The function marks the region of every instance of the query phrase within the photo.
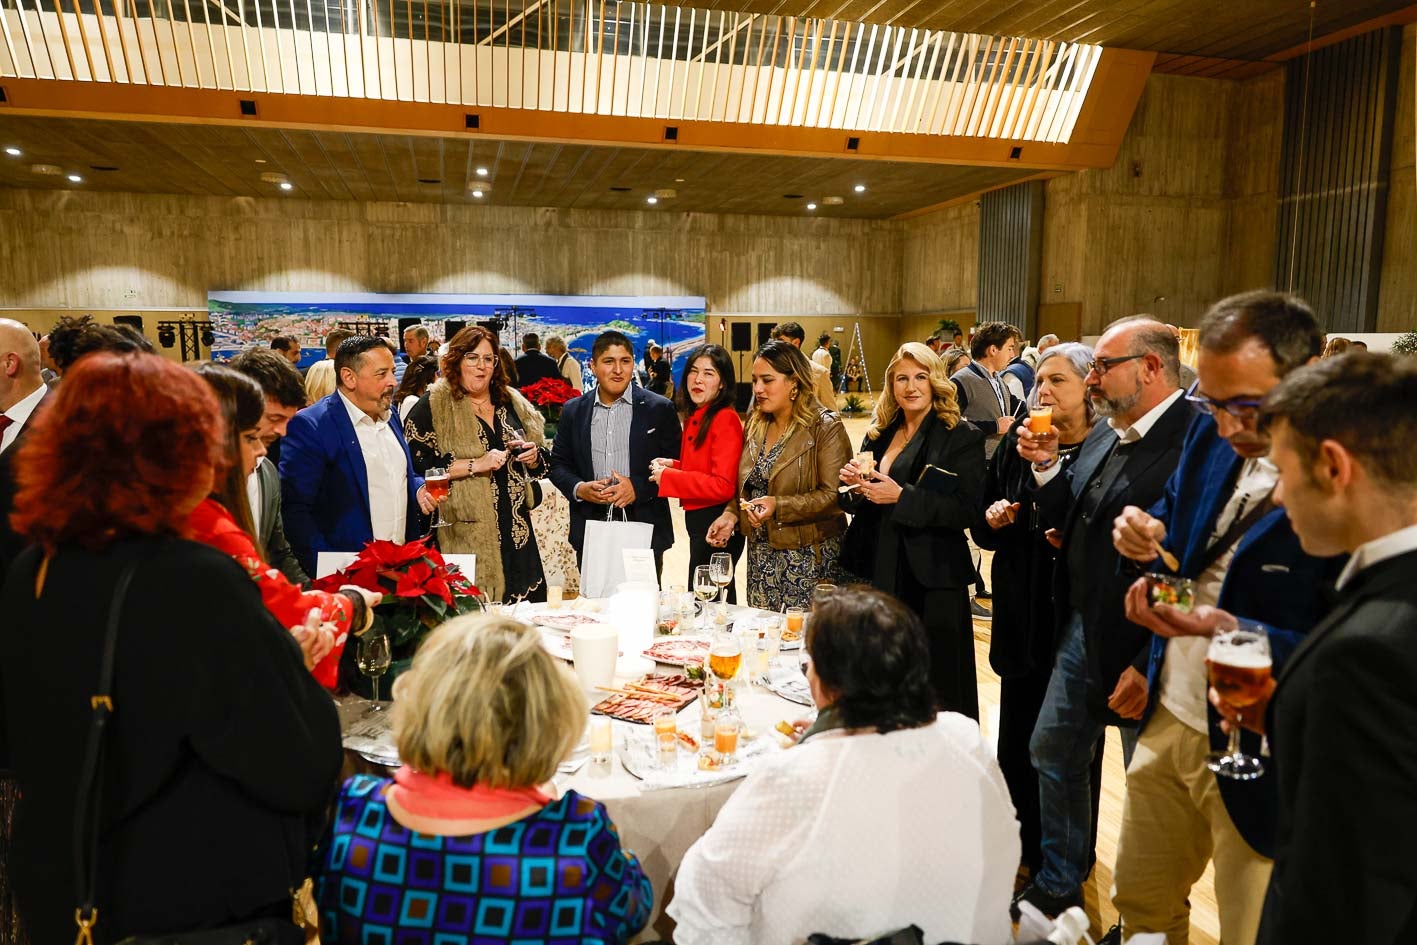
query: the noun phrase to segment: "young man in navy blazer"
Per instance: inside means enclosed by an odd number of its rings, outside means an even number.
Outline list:
[[[1272,456],[1281,476],[1277,496],[1305,550],[1313,555],[1351,555],[1336,583],[1337,603],[1297,647],[1256,704],[1243,709],[1243,725],[1269,733],[1270,765],[1278,786],[1278,816],[1274,865],[1256,941],[1260,945],[1393,945],[1417,941],[1417,745],[1417,452],[1417,361],[1385,355],[1351,353],[1297,370],[1266,397],[1259,422],[1272,434]],[[1238,714],[1211,689],[1210,699],[1234,725]]]
[[[1186,395],[1203,410],[1190,424],[1179,465],[1150,512],[1129,505],[1114,522],[1114,543],[1120,555],[1162,572],[1155,548],[1164,546],[1180,560],[1180,575],[1197,581],[1195,615],[1148,605],[1146,580],[1140,579],[1128,590],[1127,619],[1153,631],[1148,664],[1148,703],[1127,781],[1113,896],[1125,935],[1165,932],[1169,945],[1184,945],[1189,939],[1189,890],[1213,859],[1222,942],[1254,942],[1272,865],[1278,798],[1273,771],[1246,782],[1212,774],[1205,755],[1228,744],[1217,713],[1206,701],[1206,650],[1217,621],[1213,606],[1269,627],[1276,670],[1326,609],[1325,591],[1342,567],[1342,560],[1308,555],[1272,496],[1280,473],[1269,458],[1270,438],[1258,429],[1259,402],[1290,372],[1318,359],[1323,336],[1310,308],[1296,297],[1258,290],[1222,300],[1207,313],[1199,330],[1198,381]],[[1259,754],[1259,739],[1246,739],[1244,751]]]
[[[668,500],[659,496],[657,484],[649,479],[651,461],[658,457],[679,457],[681,444],[681,425],[672,401],[632,384],[636,362],[630,340],[620,332],[606,331],[593,341],[591,368],[597,380],[597,388],[565,403],[552,450],[550,479],[571,502],[570,539],[580,562],[583,558],[585,522],[593,516],[603,519],[610,507],[624,510],[629,521],[648,522],[654,526],[652,544],[657,570],[662,570],[663,554],[675,541]]]
[[[316,561],[319,551],[358,552],[371,540],[380,539],[402,543],[418,536],[423,528],[422,515],[432,511],[436,505],[414,470],[400,419],[391,402],[396,385],[392,350],[381,338],[357,335],[340,343],[334,358],[337,390],[289,420],[279,466],[286,537],[306,573],[317,576]]]

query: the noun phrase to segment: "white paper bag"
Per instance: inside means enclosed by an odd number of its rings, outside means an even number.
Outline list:
[[[652,548],[653,525],[649,523],[610,520],[606,521],[591,520],[586,523],[581,571],[581,596],[593,598],[607,597],[625,578],[624,549]]]

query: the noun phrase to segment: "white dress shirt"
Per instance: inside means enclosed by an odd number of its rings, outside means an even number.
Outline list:
[[[1210,641],[1209,637],[1187,636],[1168,639],[1159,682],[1159,700],[1177,719],[1195,731],[1203,734],[1208,732],[1206,656]],[[1234,522],[1270,494],[1278,480],[1278,470],[1268,458],[1247,459],[1242,466],[1233,492],[1217,519],[1207,544],[1211,545],[1222,537]],[[1216,605],[1239,540],[1238,538],[1196,579],[1195,605]]]
[[[7,450],[19,435],[23,427],[48,390],[46,386],[42,383],[34,390],[2,413],[12,421],[0,436],[0,452]]]
[[[707,833],[684,856],[667,913],[675,919],[677,945],[795,945],[816,931],[847,939],[869,937],[913,923],[923,928],[926,942],[956,941],[990,945],[1012,941],[1009,907],[1020,851],[1019,827],[1003,777],[975,722],[958,714],[942,713],[932,725],[885,734],[828,731],[763,762],[732,795]]]
[[[406,538],[408,490],[407,466],[408,458],[390,425],[393,414],[389,411],[377,422],[358,408],[340,391],[339,396],[354,427],[365,462],[368,482],[371,523],[374,539],[403,543]]]
[[[1412,551],[1417,550],[1417,525],[1412,525],[1401,529],[1359,546],[1353,553],[1336,583],[1336,589],[1341,590],[1361,571],[1383,561]]]
[[[262,508],[260,480],[260,466],[267,461],[264,456],[258,462],[256,467],[248,478],[246,486],[248,502],[251,512],[252,522],[256,536],[260,536],[262,532],[261,512]]]

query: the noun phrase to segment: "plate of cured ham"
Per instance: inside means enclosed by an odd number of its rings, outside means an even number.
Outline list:
[[[602,701],[592,708],[592,712],[629,722],[640,724],[652,724],[656,715],[665,710],[678,711],[694,700],[699,692],[699,686],[682,674],[663,674],[655,673],[642,676],[635,680],[615,686]]]
[[[702,666],[708,655],[710,645],[709,640],[679,637],[659,639],[643,652],[643,656],[657,662],[680,666]]]

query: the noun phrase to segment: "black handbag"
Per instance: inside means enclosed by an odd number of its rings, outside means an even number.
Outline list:
[[[126,565],[116,584],[107,620],[96,692],[91,698],[91,721],[78,788],[78,802],[73,835],[73,853],[80,903],[74,914],[78,932],[75,945],[93,945],[93,931],[100,917],[96,902],[99,828],[106,729],[115,709],[111,692],[118,630],[122,608],[136,569],[136,562]],[[259,917],[219,927],[188,932],[130,936],[117,945],[304,945],[304,934],[292,922],[272,917]]]

